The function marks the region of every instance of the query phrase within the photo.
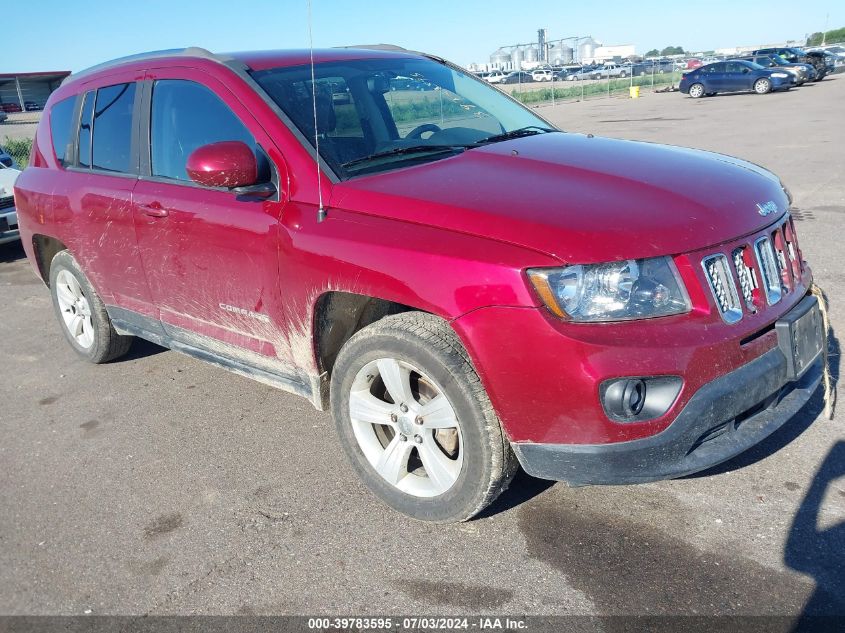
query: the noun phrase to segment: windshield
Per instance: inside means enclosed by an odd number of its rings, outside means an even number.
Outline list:
[[[314,147],[318,138],[320,155],[341,178],[397,168],[440,159],[485,143],[508,139],[510,134],[523,135],[553,131],[549,124],[493,87],[473,76],[428,59],[398,58],[351,60],[315,64],[316,85],[312,87],[310,66],[284,67],[254,72],[252,76]],[[316,131],[313,95],[316,91]]]

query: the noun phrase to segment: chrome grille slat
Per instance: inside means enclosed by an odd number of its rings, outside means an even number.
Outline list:
[[[768,237],[765,236],[758,239],[754,242],[754,247],[762,277],[762,283],[768,305],[773,305],[779,302],[782,297],[782,276],[779,268],[771,241]]]
[[[719,253],[703,258],[702,264],[712,292],[723,320],[728,323],[735,323],[742,319],[743,313],[733,276],[730,269],[727,257],[723,254]]]
[[[740,285],[740,291],[750,312],[756,312],[756,307],[754,301],[754,291],[758,286],[755,273],[753,269],[746,265],[744,258],[744,252],[746,248],[745,246],[734,249],[733,254],[733,261],[734,265]]]

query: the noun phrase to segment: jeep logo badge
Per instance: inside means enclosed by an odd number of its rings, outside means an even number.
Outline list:
[[[778,207],[774,201],[770,201],[763,203],[757,203],[758,212],[762,216],[767,216],[778,211]]]

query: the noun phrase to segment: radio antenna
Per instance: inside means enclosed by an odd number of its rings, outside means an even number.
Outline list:
[[[307,0],[308,14],[308,26],[312,96],[313,115],[314,123],[314,137],[316,153],[318,199],[319,203],[317,217],[317,221],[322,222],[326,217],[326,209],[324,208],[322,190],[322,173],[320,161],[318,119],[316,96],[317,94],[315,77],[314,54],[312,20],[312,0]]]

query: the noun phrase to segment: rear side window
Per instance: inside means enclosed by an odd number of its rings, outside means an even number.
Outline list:
[[[70,97],[54,104],[50,113],[50,123],[52,142],[54,151],[59,164],[63,166],[72,162],[72,156],[70,155],[69,148],[71,137],[71,128],[72,120],[75,104],[75,97]]]
[[[92,166],[96,169],[115,172],[131,172],[131,153],[132,119],[135,97],[135,82],[98,89],[94,112]]]
[[[189,180],[186,170],[186,162],[191,153],[203,145],[224,141],[241,141],[256,151],[256,141],[244,125],[223,101],[206,87],[188,80],[161,80],[154,83],[151,113],[151,175],[184,181]],[[262,156],[257,152],[260,166]]]

